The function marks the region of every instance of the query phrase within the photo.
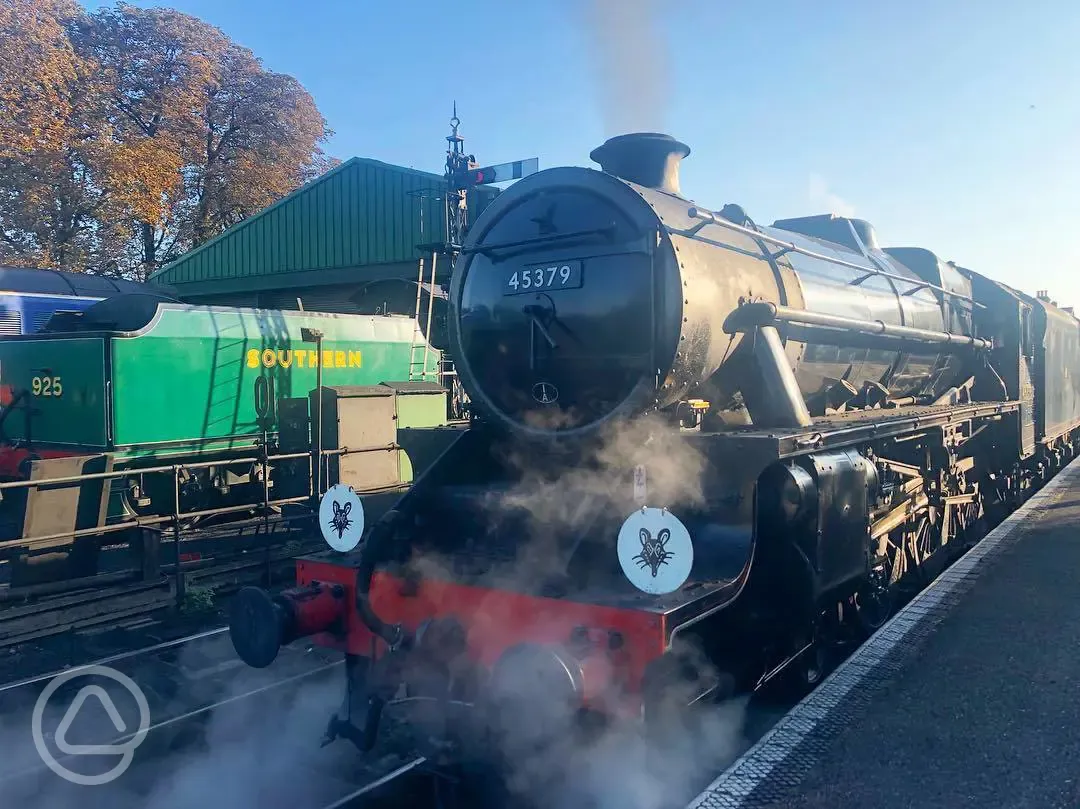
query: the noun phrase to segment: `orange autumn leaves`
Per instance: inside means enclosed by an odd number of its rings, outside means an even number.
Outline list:
[[[0,91],[0,121],[19,126],[5,126],[0,141],[0,159],[38,148],[53,148],[65,139],[73,87],[78,81],[78,59],[59,20],[72,12],[74,5],[68,0],[3,0],[0,4]]]
[[[123,4],[89,14],[70,0],[0,0],[0,262],[142,276],[276,200],[332,165],[320,148],[330,133],[308,92],[292,77],[267,71],[253,54],[198,18],[168,9],[140,9]]]

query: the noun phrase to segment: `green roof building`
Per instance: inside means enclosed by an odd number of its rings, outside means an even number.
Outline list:
[[[388,312],[414,314],[420,257],[426,259],[425,280],[430,280],[431,252],[419,250],[418,245],[445,243],[444,195],[446,186],[443,176],[354,157],[152,274],[149,281],[170,286],[181,298],[191,303],[368,314]],[[483,187],[469,191],[470,218],[474,218],[499,193],[497,188]],[[439,255],[437,282],[446,284],[450,273],[449,259]],[[428,307],[426,284],[422,307]]]

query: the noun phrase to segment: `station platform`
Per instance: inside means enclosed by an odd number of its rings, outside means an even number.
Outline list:
[[[812,809],[970,807],[1080,807],[1080,459],[1076,459],[910,603],[707,788],[687,809],[726,809],[736,807]]]

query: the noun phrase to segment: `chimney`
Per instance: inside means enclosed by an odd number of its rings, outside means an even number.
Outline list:
[[[600,164],[603,171],[633,183],[680,196],[679,175],[679,163],[691,152],[689,147],[668,135],[657,133],[632,133],[611,138],[590,153],[590,159]]]

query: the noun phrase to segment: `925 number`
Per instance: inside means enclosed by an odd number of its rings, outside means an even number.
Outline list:
[[[60,376],[50,377],[40,377],[36,376],[32,378],[31,389],[33,396],[61,397],[63,393],[62,380]]]
[[[557,276],[559,280],[559,285],[564,285],[570,280],[572,272],[570,265],[563,264],[551,266],[544,268],[534,268],[522,270],[513,274],[507,283],[515,290],[544,289],[553,287]]]

